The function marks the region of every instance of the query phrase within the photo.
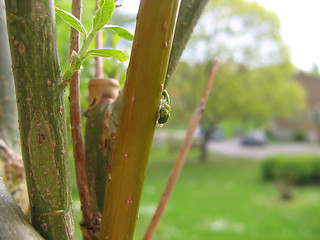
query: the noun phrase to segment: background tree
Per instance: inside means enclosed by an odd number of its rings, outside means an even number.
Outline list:
[[[258,126],[265,124],[273,117],[280,116],[286,116],[304,106],[304,94],[301,88],[292,78],[295,70],[290,62],[286,48],[281,39],[279,21],[276,15],[267,11],[256,3],[239,0],[222,1],[211,0],[207,13],[203,15],[195,34],[184,57],[194,56],[191,61],[181,63],[170,88],[172,93],[174,113],[179,116],[188,116],[193,108],[195,100],[200,94],[195,86],[203,85],[208,73],[211,63],[206,61],[214,55],[222,60],[213,91],[208,101],[207,108],[201,122],[201,126],[203,139],[202,144],[202,160],[206,159],[207,144],[216,125],[226,120],[233,120],[244,126],[249,121],[254,122]]]

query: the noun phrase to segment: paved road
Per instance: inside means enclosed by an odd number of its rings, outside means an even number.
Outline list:
[[[320,145],[314,145],[303,143],[269,143],[263,146],[245,146],[241,145],[239,139],[230,139],[232,140],[213,141],[209,143],[209,149],[214,152],[230,156],[233,156],[249,158],[260,160],[268,156],[276,154],[315,154],[320,155]]]

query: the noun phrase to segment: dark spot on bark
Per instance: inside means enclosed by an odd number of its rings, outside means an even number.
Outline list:
[[[38,133],[38,140],[41,145],[46,139],[46,135],[44,133],[40,133],[39,135]]]
[[[94,105],[96,103],[96,99],[95,97],[90,105],[90,107]]]
[[[107,149],[108,147],[108,141],[109,140],[105,139],[104,144],[104,148]]]

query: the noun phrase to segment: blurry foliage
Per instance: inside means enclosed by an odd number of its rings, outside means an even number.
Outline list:
[[[201,125],[204,129],[212,130],[214,125],[226,121],[234,121],[244,125],[248,121],[253,121],[258,125],[266,124],[273,117],[288,116],[304,108],[305,102],[305,94],[301,87],[293,80],[294,68],[290,62],[286,46],[282,42],[280,34],[280,22],[276,15],[254,2],[249,2],[242,0],[211,0],[206,12],[202,17],[184,57],[189,60],[181,62],[169,86],[169,91],[172,98],[172,120],[178,122],[189,118],[199,98],[209,74],[213,58],[218,57],[221,61],[211,95],[208,101]]]
[[[57,17],[56,19],[58,36],[58,44],[60,61],[62,72],[68,67],[69,63],[69,52],[70,32],[70,28],[61,18]],[[114,79],[121,80],[126,72],[126,65],[121,63],[114,59],[104,58],[104,73],[105,77],[116,78]],[[103,34],[103,42],[104,47],[115,48],[121,45],[121,49],[128,53],[130,52],[131,46],[131,42],[122,38],[117,35],[105,30],[102,30]],[[91,29],[92,21],[92,16],[96,9],[96,1],[83,1],[83,12],[81,21],[86,29]],[[89,79],[94,78],[95,74],[95,62],[94,58],[89,58],[84,60],[83,64],[84,68],[81,72],[81,83],[88,82]],[[123,15],[117,7],[109,23],[112,24],[116,23],[117,24],[125,27],[132,24],[135,20],[134,16],[128,15]],[[56,6],[67,11],[71,11],[71,0],[55,0]],[[83,91],[87,91],[87,88],[81,88],[81,94],[83,94]],[[91,48],[93,48],[95,44],[93,41]],[[85,107],[87,104],[85,102]],[[82,44],[82,38],[81,41]]]
[[[202,125],[220,123],[221,121],[230,120],[241,122],[252,120],[261,125],[266,123],[273,117],[288,116],[304,107],[304,93],[300,86],[292,79],[293,69],[290,63],[287,62],[280,65],[274,66],[267,66],[255,69],[248,69],[242,68],[238,69],[234,69],[227,64],[221,64],[218,71],[216,79],[203,116]],[[187,119],[193,110],[197,101],[200,97],[201,92],[204,87],[209,71],[210,64],[190,65],[190,63],[182,62],[178,68],[174,79],[169,87],[172,100],[173,114],[175,119],[181,116]]]
[[[280,22],[276,14],[268,11],[262,6],[255,2],[250,2],[243,0],[211,0],[208,5],[206,13],[203,14],[192,38],[185,56],[191,55],[194,60],[205,62],[212,60],[212,56],[218,56],[222,61],[237,65],[243,65],[247,67],[261,67],[261,65],[276,65],[288,59],[288,52],[287,47],[283,44],[280,33]]]
[[[64,22],[60,17],[56,17],[57,30],[58,34],[58,43],[60,62],[62,70],[64,70],[68,67],[69,63],[69,53],[70,31],[70,26]],[[109,32],[110,31],[103,30],[103,38],[104,46],[115,48],[122,43],[121,49],[128,53],[131,48],[131,42],[123,39]],[[81,21],[86,29],[92,29],[92,16],[96,10],[96,1],[83,0],[83,11]],[[126,27],[127,25],[131,25],[133,21],[135,21],[134,17],[129,15],[128,16],[124,15],[119,12],[117,7],[109,23],[110,24],[115,24],[120,25]],[[109,66],[105,68],[106,74],[109,77],[116,77],[115,71],[121,63],[115,60],[114,61],[105,63]],[[94,77],[94,67],[88,66],[87,68],[87,64],[94,63],[94,58],[88,60],[83,64],[85,68],[80,72],[83,74],[87,74],[86,76],[91,78]],[[55,5],[60,8],[65,10],[71,12],[71,8],[72,0],[55,0]],[[95,44],[93,41],[91,49]],[[123,67],[119,69],[123,71]],[[82,44],[82,38],[81,41]]]
[[[261,165],[262,176],[264,180],[269,180],[284,181],[290,184],[301,184],[320,183],[320,156],[305,155],[298,156],[292,155],[285,156],[283,155],[278,155],[267,158],[263,161]]]
[[[302,142],[307,140],[307,137],[305,131],[298,129],[296,129],[293,134],[293,137],[294,141]]]

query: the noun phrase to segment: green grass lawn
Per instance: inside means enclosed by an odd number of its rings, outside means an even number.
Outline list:
[[[290,201],[281,201],[275,184],[261,181],[260,176],[260,162],[240,159],[232,159],[213,155],[208,163],[200,163],[196,161],[197,151],[191,151],[190,156],[185,166],[153,240],[209,240],[213,239],[226,240],[320,240],[320,186],[297,187],[293,189],[295,197]],[[162,149],[154,148],[152,154],[142,198],[136,230],[135,240],[141,239],[156,207],[171,170],[172,165],[177,153]],[[79,216],[78,210],[74,215]],[[77,200],[74,205],[79,205]]]

